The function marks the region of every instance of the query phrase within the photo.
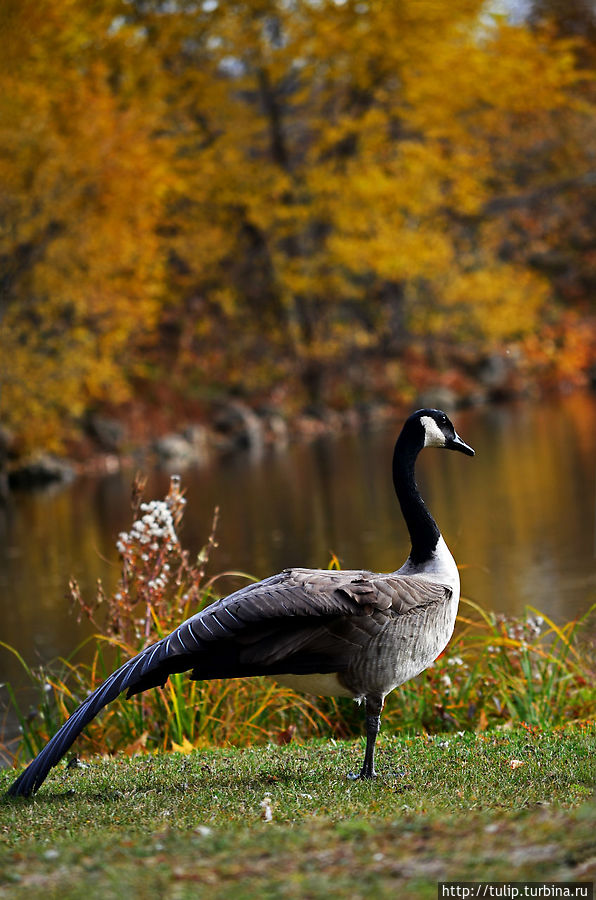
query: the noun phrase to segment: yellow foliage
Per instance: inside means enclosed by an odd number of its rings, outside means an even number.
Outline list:
[[[58,441],[90,403],[125,399],[142,352],[159,344],[161,320],[176,324],[180,337],[164,369],[186,373],[200,358],[202,381],[249,378],[249,362],[262,384],[264,347],[284,372],[313,374],[313,364],[339,363],[356,348],[372,349],[390,326],[392,299],[378,303],[379,288],[389,283],[406,299],[404,327],[484,341],[513,339],[534,329],[548,300],[548,285],[520,258],[502,260],[501,245],[520,225],[505,217],[486,224],[490,202],[577,175],[588,167],[594,117],[587,73],[576,66],[576,43],[528,27],[486,18],[482,0],[419,0],[415,3],[254,0],[214,4],[133,4],[118,0],[93,5],[79,0],[0,0],[4,43],[0,74],[0,249],[4,289],[0,337],[2,418],[26,448]]]
[[[4,361],[1,400],[3,421],[20,436],[22,451],[40,444],[57,445],[67,423],[81,415],[89,402],[106,397],[115,402],[127,396],[126,370],[122,360],[132,341],[151,334],[157,322],[162,275],[162,259],[156,229],[168,184],[164,143],[151,135],[160,120],[155,109],[147,112],[140,103],[130,105],[110,87],[112,74],[102,57],[102,29],[110,23],[104,16],[95,21],[73,0],[68,4],[44,3],[13,9],[15,32],[27,33],[30,40],[19,44],[10,69],[2,70],[0,149],[3,225],[0,235],[0,254],[8,263],[6,274],[7,297],[0,334],[0,355]],[[98,57],[94,59],[87,42],[95,42]]]
[[[188,755],[195,752],[196,748],[189,740],[185,735],[184,735],[182,744],[179,744],[172,740],[171,743],[171,750],[186,755]]]
[[[412,315],[416,330],[423,333],[446,333],[445,319],[448,323],[448,336],[457,339],[482,339],[494,343],[525,336],[533,330],[538,316],[548,297],[548,286],[545,281],[526,269],[510,265],[490,263],[471,272],[456,272],[442,283],[435,284],[435,289],[440,292],[435,309],[447,309],[447,317],[430,312],[423,306],[418,312],[415,307]]]

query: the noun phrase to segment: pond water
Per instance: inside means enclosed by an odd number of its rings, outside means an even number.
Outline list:
[[[461,411],[453,416],[457,431],[477,451],[474,460],[456,453],[423,452],[417,470],[421,490],[462,570],[462,593],[488,609],[517,614],[529,603],[561,622],[586,610],[596,599],[595,520],[596,490],[596,395],[576,394],[549,403],[504,405]],[[391,451],[400,422],[394,427],[317,439],[257,458],[244,454],[216,461],[208,467],[182,473],[188,501],[182,536],[184,545],[197,552],[208,537],[214,505],[220,505],[219,547],[209,564],[211,574],[232,568],[264,577],[291,565],[325,567],[333,551],[345,567],[390,571],[400,567],[409,550],[408,538],[391,484]],[[0,639],[15,647],[31,665],[70,653],[88,632],[88,626],[76,622],[63,596],[70,574],[75,575],[90,598],[98,577],[111,587],[119,574],[114,539],[130,526],[130,471],[101,479],[82,479],[71,485],[41,492],[16,493],[0,512]],[[16,660],[0,647],[0,680],[23,681]],[[167,492],[168,473],[154,471],[148,481],[146,499],[160,498]]]

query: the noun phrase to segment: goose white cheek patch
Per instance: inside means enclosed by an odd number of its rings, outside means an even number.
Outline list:
[[[420,421],[424,429],[425,434],[424,447],[444,447],[446,442],[445,436],[433,418],[429,416],[421,416]]]

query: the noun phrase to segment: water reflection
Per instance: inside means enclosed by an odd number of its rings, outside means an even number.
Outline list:
[[[456,454],[422,453],[418,471],[419,485],[462,569],[463,592],[485,607],[513,613],[532,603],[561,621],[586,609],[596,598],[596,572],[594,554],[594,516],[596,492],[596,400],[593,395],[575,395],[564,400],[532,406],[522,404],[465,411],[454,416],[460,435],[477,450],[474,460]],[[408,552],[407,534],[392,490],[390,464],[396,428],[323,439],[257,460],[242,456],[222,460],[207,469],[183,474],[189,504],[182,538],[186,546],[198,552],[208,534],[213,507],[220,505],[219,545],[211,570],[238,569],[263,577],[290,565],[325,566],[334,551],[345,567],[388,571],[400,566]],[[74,574],[90,595],[99,576],[110,586],[117,578],[116,534],[130,525],[129,502],[131,477],[129,473],[98,480],[83,480],[59,491],[16,495],[0,514],[0,639],[16,647],[30,663],[69,653],[89,631],[84,623],[78,626],[63,598],[69,574]],[[168,475],[152,473],[146,494],[158,498],[167,491]],[[15,678],[19,668],[5,652],[0,650],[0,679]]]

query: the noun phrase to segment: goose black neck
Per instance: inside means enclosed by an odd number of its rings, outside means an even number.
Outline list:
[[[396,493],[410,536],[412,547],[409,559],[416,564],[422,564],[430,559],[437,546],[440,536],[439,530],[431,514],[422,499],[415,480],[415,465],[418,454],[422,448],[422,443],[409,441],[407,433],[402,432],[396,443],[393,460],[393,479]]]

